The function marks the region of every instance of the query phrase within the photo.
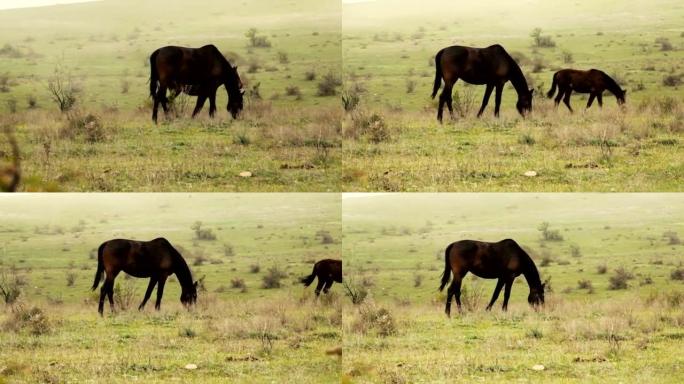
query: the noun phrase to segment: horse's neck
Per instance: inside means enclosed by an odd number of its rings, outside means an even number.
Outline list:
[[[524,94],[529,91],[528,88],[527,82],[520,68],[515,61],[511,57],[509,64],[510,68],[509,73],[509,79],[519,96]]]
[[[193,284],[190,270],[185,260],[181,257],[177,255],[174,265],[174,271],[182,288],[184,289],[189,286]]]
[[[609,76],[604,74],[604,81],[606,85],[606,89],[612,93],[613,95],[617,96],[621,90],[617,83],[610,77]]]
[[[538,270],[532,260],[528,256],[528,262],[523,274],[527,282],[530,289],[537,288],[541,286],[541,282]]]

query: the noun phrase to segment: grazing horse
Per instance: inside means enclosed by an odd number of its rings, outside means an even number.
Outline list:
[[[433,99],[440,88],[442,78],[444,82],[444,88],[440,96],[437,118],[441,123],[444,104],[446,103],[450,113],[453,117],[452,98],[452,90],[453,86],[459,78],[470,84],[486,85],[483,101],[477,116],[481,116],[489,100],[492,91],[496,87],[495,110],[495,116],[499,115],[502,94],[504,85],[507,81],[511,81],[518,95],[516,107],[522,116],[531,111],[533,90],[528,88],[527,82],[519,66],[501,45],[493,45],[485,48],[476,48],[461,46],[453,46],[442,49],[436,54],[435,61],[436,72],[432,97]]]
[[[110,240],[103,243],[98,250],[98,265],[92,290],[98,287],[102,273],[107,273],[101,290],[98,311],[102,316],[105,296],[107,294],[112,310],[114,305],[113,298],[114,280],[121,271],[138,278],[150,278],[149,284],[143,300],[137,309],[142,310],[152,293],[154,286],[158,284],[155,308],[159,310],[166,280],[170,274],[176,274],[182,290],[180,301],[186,306],[194,304],[197,298],[197,288],[202,279],[193,283],[191,272],[186,262],[177,250],[165,238],[159,238],[149,241],[140,241],[121,239]]]
[[[342,282],[342,260],[324,259],[315,263],[313,269],[312,274],[299,280],[307,287],[313,282],[316,277],[318,277],[318,283],[315,291],[317,297],[323,288],[323,294],[327,294],[334,281],[340,283]]]
[[[505,285],[504,300],[502,309],[506,311],[514,279],[522,273],[526,279],[530,290],[528,298],[529,305],[536,306],[544,303],[544,288],[547,283],[542,283],[537,269],[532,259],[514,240],[506,239],[499,242],[493,243],[470,240],[463,240],[450,244],[445,250],[445,268],[439,289],[441,291],[449,281],[452,271],[454,278],[448,289],[445,312],[450,317],[451,301],[454,296],[460,312],[461,308],[461,282],[465,275],[470,272],[479,277],[489,279],[499,279],[487,309],[489,311],[497,299],[501,290]]]
[[[167,89],[171,90],[176,97],[181,91],[198,98],[192,115],[193,117],[199,113],[208,97],[210,104],[209,116],[213,117],[216,109],[216,92],[219,86],[225,85],[228,97],[227,109],[235,119],[243,108],[243,95],[242,84],[236,67],[233,67],[214,45],[207,45],[200,48],[191,48],[172,46],[168,46],[157,49],[150,55],[150,66],[151,70],[150,83],[150,94],[154,101],[152,119],[156,124],[158,107],[160,102],[166,114],[168,110],[168,100],[166,96]]]
[[[600,108],[603,104],[602,93],[607,90],[614,94],[619,105],[624,105],[626,90],[621,89],[615,80],[602,71],[595,69],[591,69],[586,71],[570,69],[563,69],[554,74],[551,88],[547,94],[548,98],[552,98],[556,92],[557,86],[559,90],[558,94],[554,101],[556,106],[558,106],[562,98],[569,111],[573,112],[570,102],[570,97],[573,91],[580,93],[589,93],[590,95],[586,108],[590,108],[595,98],[598,102]]]

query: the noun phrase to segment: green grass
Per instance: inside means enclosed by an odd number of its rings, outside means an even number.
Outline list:
[[[671,272],[682,267],[682,244],[671,243],[666,233],[682,234],[684,230],[680,219],[684,209],[681,196],[670,194],[382,194],[374,195],[346,195],[343,200],[343,248],[346,282],[369,290],[371,298],[359,306],[343,305],[345,358],[342,369],[345,382],[435,382],[454,379],[502,382],[524,378],[551,382],[618,382],[626,377],[637,377],[646,382],[680,382],[676,367],[683,362],[677,352],[684,315],[681,304],[684,291],[681,281],[671,279]],[[464,314],[454,313],[449,320],[444,313],[444,294],[437,290],[444,267],[444,248],[451,242],[464,239],[495,241],[511,237],[530,251],[543,279],[551,278],[552,292],[547,292],[545,309],[535,313],[526,302],[528,291],[524,278],[516,278],[507,314],[501,312],[502,296],[491,312],[484,311],[496,282],[467,275],[463,284]],[[626,290],[609,290],[609,279],[621,266],[634,275]],[[539,227],[545,221],[564,238],[560,241],[543,241]],[[362,321],[382,307],[391,320]],[[579,280],[590,280],[593,292],[579,286]],[[539,363],[547,368],[539,373],[530,368]],[[605,275],[598,272],[601,265],[609,267]],[[544,258],[550,259],[546,266],[541,266]]]
[[[345,119],[342,159],[344,190],[352,191],[681,191],[682,160],[681,87],[663,86],[664,77],[684,75],[682,27],[684,9],[678,1],[662,0],[644,5],[643,1],[588,1],[554,4],[537,1],[520,4],[485,1],[454,9],[449,1],[412,2],[403,0],[382,0],[344,5],[343,56],[346,90],[356,89],[361,98],[358,108]],[[510,52],[527,58],[520,61],[528,82],[535,90],[533,114],[524,121],[515,110],[515,93],[510,84],[504,89],[501,119],[493,119],[493,97],[481,120],[475,119],[485,87],[456,84],[454,93],[459,95],[466,116],[457,115],[453,121],[446,116],[444,126],[436,123],[436,101],[430,99],[435,73],[433,58],[439,49],[452,45],[486,46],[500,43]],[[571,100],[577,112],[571,116],[563,105],[556,112],[546,96],[554,71],[566,67],[603,69],[628,90],[625,111],[618,108],[612,95],[605,98],[603,110],[593,109],[583,114],[587,96],[575,94]],[[380,140],[365,131],[360,115],[377,113],[384,119],[386,134]],[[557,43],[555,48],[534,48],[530,34],[537,26]],[[608,159],[593,143],[598,136],[615,142]],[[658,38],[667,38],[673,46],[672,50],[662,51]],[[521,175],[528,170],[536,171],[540,177],[530,180]],[[534,60],[544,62],[543,70],[533,72]],[[537,144],[522,144],[526,135],[531,135]],[[563,62],[564,51],[572,54],[572,63]],[[674,108],[661,108],[664,103],[671,103]]]
[[[23,155],[24,190],[105,191],[322,191],[339,190],[339,102],[337,97],[318,97],[318,84],[326,73],[341,74],[339,2],[315,1],[275,4],[267,1],[231,2],[208,0],[188,5],[180,1],[149,1],[109,0],[100,2],[4,11],[0,12],[0,84],[5,77],[8,85],[0,95],[1,124],[15,128]],[[226,111],[227,96],[222,87],[217,93],[217,119],[207,120],[208,102],[198,120],[188,119],[196,99],[191,98],[180,119],[171,118],[156,126],[152,124],[148,82],[150,53],[164,45],[200,46],[213,43],[235,63],[247,90],[247,109],[240,120],[234,122]],[[100,118],[104,135],[96,140],[84,140],[82,133],[67,135],[61,134],[69,125],[69,116],[60,113],[46,88],[57,72],[62,79],[72,81],[78,89],[76,110],[79,115],[93,114]],[[245,33],[251,28],[257,28],[257,35],[267,37],[271,48],[251,47]],[[302,97],[287,95],[287,87],[297,87]],[[249,170],[255,177],[244,180],[236,175]],[[237,136],[249,137],[249,145],[243,145]],[[315,72],[316,79],[306,80],[306,72]],[[253,62],[259,65],[255,72],[248,70]],[[29,108],[29,98],[35,99],[36,107]],[[255,87],[259,90],[261,100],[252,94]],[[13,101],[16,113],[9,107]]]
[[[173,195],[165,194],[74,194],[52,195],[16,195],[0,202],[5,219],[0,226],[0,266],[3,276],[14,274],[24,279],[19,304],[3,307],[0,313],[0,382],[78,382],[96,379],[117,382],[129,382],[135,378],[148,382],[179,380],[186,382],[268,382],[286,379],[300,382],[330,382],[339,378],[339,361],[324,352],[341,344],[339,288],[333,288],[331,296],[315,300],[312,289],[304,289],[297,279],[309,274],[314,261],[325,257],[340,258],[340,199],[334,194],[235,194]],[[179,303],[180,289],[174,276],[166,286],[161,312],[155,312],[151,300],[143,313],[136,310],[147,284],[147,279],[127,279],[121,274],[116,281],[126,292],[133,291],[130,307],[112,312],[107,304],[104,319],[97,314],[97,294],[90,291],[96,266],[93,251],[104,241],[116,237],[146,240],[163,235],[182,252],[196,278],[205,276],[205,291],[200,291],[198,305],[188,312]],[[33,336],[31,323],[14,330],[13,313],[38,306],[47,318],[47,329]],[[262,278],[274,265],[286,274],[280,289],[262,289]],[[217,240],[197,240],[191,227],[198,221],[217,236]],[[336,242],[324,245],[316,234],[320,231],[328,231]],[[231,286],[232,279],[244,279],[246,291]],[[67,284],[68,273],[76,274],[73,286]],[[197,364],[197,370],[185,370],[185,364]],[[253,274],[250,270],[255,263],[261,271]]]

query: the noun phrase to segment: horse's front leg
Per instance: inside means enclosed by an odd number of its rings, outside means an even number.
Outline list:
[[[495,117],[499,117],[499,114],[502,96],[503,88],[503,84],[500,84],[496,86],[495,100],[495,109],[494,113]]]
[[[151,278],[143,300],[139,306],[138,310],[142,310],[147,302],[151,296],[153,289],[157,282],[157,281],[154,277],[152,278]]]
[[[205,95],[201,94],[197,97],[196,105],[193,111],[192,115],[193,119],[201,110],[207,98]]]
[[[596,98],[596,94],[595,93],[591,93],[589,99],[587,103],[586,109],[589,109],[593,103],[594,99]]]
[[[490,84],[487,84],[482,103],[481,107],[477,115],[478,119],[481,116],[485,109],[488,103],[491,94],[494,88],[494,86]]]
[[[163,294],[164,287],[166,280],[167,276],[163,276],[159,279],[158,283],[157,294],[157,299],[155,305],[155,309],[160,311],[160,307]]]
[[[212,119],[214,117],[216,109],[216,92],[215,89],[213,93],[209,95],[210,108],[209,111],[209,115]]]
[[[508,302],[510,297],[511,292],[514,279],[515,278],[510,278],[505,282],[504,299],[503,305],[502,308],[503,311],[507,311]]]
[[[501,278],[499,278],[491,300],[489,304],[486,308],[487,311],[491,310],[491,309],[495,302],[498,298],[500,292],[504,285],[504,280]]]

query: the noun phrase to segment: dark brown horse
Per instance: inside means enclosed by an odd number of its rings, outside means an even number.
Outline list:
[[[598,102],[600,108],[603,104],[602,93],[607,90],[614,94],[619,105],[624,105],[626,90],[621,89],[615,80],[602,71],[595,69],[591,69],[586,71],[570,69],[563,69],[554,74],[551,88],[547,94],[548,98],[552,98],[556,92],[557,86],[559,90],[554,105],[558,106],[562,98],[564,103],[571,112],[573,112],[570,102],[570,97],[573,91],[580,93],[589,93],[590,95],[586,108],[590,108],[595,98]]]
[[[313,269],[312,274],[299,280],[307,287],[313,282],[316,277],[318,278],[318,283],[315,290],[316,296],[319,296],[322,288],[324,294],[327,294],[334,281],[335,282],[342,283],[342,260],[324,259],[315,263]]]
[[[168,110],[168,100],[166,96],[167,89],[172,91],[176,97],[181,91],[198,98],[192,115],[193,117],[199,113],[208,97],[210,104],[209,116],[213,117],[216,109],[216,92],[219,86],[225,85],[228,97],[227,109],[235,119],[243,108],[243,96],[242,83],[237,71],[237,67],[233,67],[214,45],[207,45],[200,48],[191,48],[172,46],[163,47],[154,51],[150,57],[151,74],[150,79],[150,94],[154,101],[152,120],[157,122],[158,106],[160,102],[166,114]]]
[[[191,272],[186,262],[177,250],[165,238],[159,238],[149,241],[140,241],[121,239],[110,240],[103,243],[98,250],[98,265],[92,290],[98,287],[102,274],[106,273],[105,280],[101,290],[98,311],[102,316],[105,296],[107,294],[112,310],[114,305],[113,296],[114,280],[121,271],[138,278],[151,278],[143,300],[137,309],[142,310],[152,293],[154,286],[158,284],[155,308],[159,310],[166,280],[169,275],[175,274],[181,286],[182,292],[179,300],[187,306],[195,303],[197,298],[197,288],[199,281],[193,283]]]
[[[452,96],[452,89],[458,78],[470,84],[487,85],[482,104],[477,116],[481,116],[488,102],[492,92],[496,87],[495,109],[494,114],[498,117],[504,84],[510,80],[518,95],[516,107],[522,116],[531,111],[533,90],[528,88],[527,82],[519,66],[501,45],[493,45],[485,48],[476,48],[461,46],[453,46],[442,49],[436,55],[435,59],[436,73],[432,97],[433,99],[440,88],[442,78],[444,82],[444,88],[440,96],[437,118],[441,122],[445,102],[453,117]]]
[[[440,292],[449,281],[452,271],[454,276],[453,280],[447,291],[447,295],[445,313],[450,316],[451,302],[453,296],[455,296],[459,311],[461,310],[461,282],[465,275],[470,272],[479,277],[487,279],[499,279],[487,309],[489,311],[497,299],[501,289],[505,286],[503,310],[506,311],[514,279],[521,274],[525,276],[530,290],[528,301],[530,305],[537,306],[544,303],[544,291],[545,283],[542,284],[538,271],[533,261],[529,256],[514,240],[506,239],[499,242],[493,243],[470,240],[463,240],[450,244],[445,250],[445,268],[440,287]]]

